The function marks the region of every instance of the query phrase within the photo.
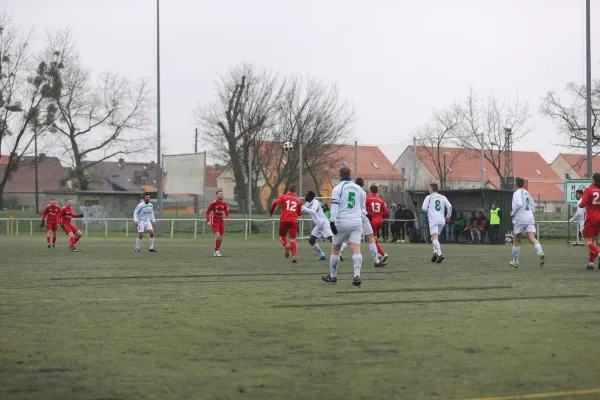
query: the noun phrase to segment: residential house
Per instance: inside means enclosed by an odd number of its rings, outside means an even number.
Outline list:
[[[439,173],[444,170],[444,157],[446,172],[446,189],[468,189],[481,188],[481,153],[475,150],[447,147],[432,150],[422,146],[414,147],[409,145],[394,164],[399,171],[405,174],[407,179],[406,188],[415,190],[426,189],[428,184],[434,182],[440,182]],[[564,181],[537,152],[512,151],[513,176],[525,178],[527,187],[535,200],[541,199],[540,207],[547,211],[563,210],[564,206],[564,194],[563,187]],[[491,163],[484,159],[485,187],[500,189],[500,177]],[[504,172],[504,154],[501,154],[500,170]]]
[[[564,179],[585,179],[587,170],[587,156],[584,154],[576,154],[560,153],[553,161],[550,165],[559,176]],[[592,168],[593,172],[600,172],[600,156],[594,156],[592,160]]]
[[[36,196],[35,177],[35,157],[22,157],[17,167],[11,174],[4,188],[4,208],[19,209],[35,211]],[[67,183],[68,170],[62,166],[59,159],[54,157],[47,157],[42,153],[38,155],[38,198],[39,208],[42,209],[46,204],[47,198],[50,193],[65,191],[69,190]],[[0,161],[0,176],[4,175],[7,162],[9,156],[1,156],[0,160],[5,160],[5,162]]]

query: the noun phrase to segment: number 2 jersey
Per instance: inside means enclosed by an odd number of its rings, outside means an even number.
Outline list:
[[[512,204],[512,208],[513,224],[527,225],[531,225],[535,224],[534,216],[533,211],[535,207],[535,204],[530,194],[527,190],[520,188],[515,191],[513,195]]]
[[[452,211],[452,207],[450,203],[446,197],[438,193],[432,193],[425,198],[422,208],[423,211],[427,213],[428,220],[430,225],[441,225],[445,224],[445,220],[446,216],[450,218]]]
[[[594,224],[600,224],[600,188],[595,186],[588,186],[584,191],[583,196],[578,206],[580,208],[586,208],[585,219],[585,225]]]
[[[287,193],[278,197],[273,203],[270,210],[270,214],[273,214],[277,205],[281,205],[281,211],[280,222],[297,222],[299,217],[302,213],[302,202],[297,196],[292,193]]]

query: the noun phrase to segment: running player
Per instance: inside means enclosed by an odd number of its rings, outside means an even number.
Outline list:
[[[340,250],[343,243],[349,242],[352,254],[354,271],[353,286],[361,286],[360,272],[362,265],[362,257],[360,249],[361,239],[363,231],[363,224],[362,219],[366,198],[364,191],[357,184],[353,183],[350,176],[352,171],[347,167],[342,167],[339,171],[340,183],[334,187],[332,195],[332,201],[330,225],[333,235],[332,249],[330,259],[330,274],[322,277],[322,280],[329,283],[337,283],[337,270],[340,260]]]
[[[515,180],[516,191],[513,195],[511,217],[513,217],[514,233],[513,246],[512,250],[513,260],[508,264],[518,269],[521,237],[524,232],[533,245],[539,258],[540,267],[544,265],[545,261],[545,256],[541,246],[535,237],[536,230],[533,212],[535,205],[533,199],[528,191],[524,189],[524,178],[517,177]]]
[[[449,221],[452,211],[452,206],[446,197],[438,193],[438,185],[434,183],[429,185],[429,194],[425,199],[422,206],[422,210],[427,213],[427,217],[429,222],[429,227],[433,248],[433,254],[431,262],[441,263],[444,259],[439,241],[439,235],[447,222]]]
[[[224,213],[228,222],[230,219],[230,214],[228,204],[223,200],[224,196],[223,191],[220,190],[216,192],[217,199],[210,203],[206,210],[206,218],[209,226],[211,226],[214,236],[215,245],[213,251],[213,255],[216,257],[221,257],[220,248],[225,230],[223,217]]]
[[[67,236],[69,236],[69,247],[72,252],[78,252],[75,245],[79,240],[82,236],[82,232],[76,227],[72,223],[72,218],[83,218],[83,214],[74,214],[72,207],[72,199],[68,199],[65,207],[61,209],[58,215],[58,222]]]
[[[291,248],[292,258],[292,263],[297,263],[296,252],[296,237],[298,229],[298,217],[301,216],[302,210],[302,205],[301,201],[296,195],[296,187],[293,183],[289,185],[288,193],[279,196],[273,203],[270,209],[269,216],[271,218],[275,210],[278,205],[281,205],[281,212],[279,230],[280,241],[285,249],[285,257],[289,259],[290,250]],[[289,244],[287,238],[289,235]]]
[[[365,235],[367,243],[369,243],[370,252],[373,258],[375,267],[383,267],[387,265],[387,254],[383,253],[381,258],[378,256],[380,255],[376,245],[372,227],[371,226],[366,208],[366,193],[363,188],[364,186],[364,179],[359,177],[355,182],[362,190],[362,195],[365,201],[361,203],[362,213],[362,235]],[[340,250],[340,261],[344,260],[342,253],[349,244],[350,243],[343,243]]]
[[[133,216],[138,232],[138,236],[136,242],[135,252],[140,252],[140,245],[146,231],[148,232],[149,240],[149,252],[158,252],[154,247],[154,236],[153,225],[155,221],[153,205],[150,201],[150,195],[146,192],[144,195],[144,200],[137,205],[134,211]]]
[[[370,193],[366,198],[366,209],[373,233],[373,239],[379,255],[381,255],[383,261],[387,261],[388,257],[387,253],[384,252],[380,246],[377,238],[379,230],[383,227],[383,219],[390,214],[385,203],[377,194],[379,188],[375,185],[370,185]]]
[[[310,235],[309,243],[318,255],[317,260],[326,260],[327,258],[317,242],[318,238],[325,238],[331,242],[332,240],[332,232],[330,228],[329,222],[325,216],[321,207],[321,203],[315,198],[315,193],[312,191],[308,191],[305,197],[307,204],[302,206],[302,211],[311,215],[312,218],[315,225]]]
[[[58,215],[62,209],[56,203],[56,198],[52,196],[50,204],[46,206],[42,215],[42,221],[40,227],[44,227],[44,221],[46,221],[47,230],[47,234],[46,239],[48,248],[56,248],[56,242],[57,236],[56,234],[58,226]],[[51,235],[52,237],[52,244],[51,241]]]
[[[598,259],[600,252],[596,244],[598,237],[600,234],[600,173],[593,173],[592,178],[592,184],[583,191],[583,195],[578,207],[586,209],[584,226],[582,234],[586,245],[589,250],[589,261],[592,265],[586,269],[594,269],[594,262]],[[598,267],[600,271],[600,263]]]

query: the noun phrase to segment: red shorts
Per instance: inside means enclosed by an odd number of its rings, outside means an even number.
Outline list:
[[[284,237],[288,235],[290,239],[295,239],[297,234],[298,228],[298,222],[280,222],[279,229],[279,235],[280,237]]]
[[[70,223],[65,223],[67,224],[63,224],[63,228],[62,228],[66,235],[70,234],[68,233],[72,233],[74,234],[78,232],[80,230],[72,224]]]
[[[213,223],[211,227],[213,233],[218,233],[222,236],[223,235],[225,230],[224,228],[224,224],[217,224]]]
[[[383,220],[379,219],[372,219],[370,222],[371,228],[372,226],[373,234],[376,236],[380,228],[381,229],[383,225]]]
[[[582,236],[585,238],[591,238],[595,237],[600,236],[600,221],[586,221],[584,225],[584,227],[582,231]]]
[[[56,232],[58,228],[58,223],[56,222],[47,222],[46,227],[47,225],[47,231],[49,231]]]

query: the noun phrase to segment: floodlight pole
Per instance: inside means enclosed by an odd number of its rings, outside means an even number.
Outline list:
[[[587,178],[591,179],[593,173],[592,158],[592,142],[593,138],[592,125],[592,112],[591,89],[592,82],[591,77],[591,54],[590,21],[590,0],[586,0],[586,98],[587,108],[586,116],[587,130],[587,169],[586,174]]]
[[[484,142],[484,133],[482,130],[480,139],[481,141],[481,148],[480,152],[481,164],[481,187],[484,188],[485,186],[485,163]]]
[[[157,193],[158,215],[158,219],[162,220],[163,216],[163,179],[161,157],[161,111],[160,102],[161,98],[160,93],[160,21],[160,6],[159,4],[160,0],[156,0],[156,6],[157,18],[156,22],[157,32],[157,165]],[[162,231],[162,222],[157,225],[157,233],[160,237]]]
[[[248,150],[248,200],[247,198],[248,204],[248,218],[251,218],[252,210],[252,163],[253,151],[252,147],[249,147]]]
[[[198,194],[194,194],[194,212],[198,217],[199,211],[199,196]],[[195,148],[195,154],[199,153],[198,152],[198,128],[196,128],[195,131],[195,145],[194,150]]]
[[[303,179],[303,147],[302,143],[299,143],[299,180],[298,191],[297,195],[302,197],[303,191],[302,183]]]

